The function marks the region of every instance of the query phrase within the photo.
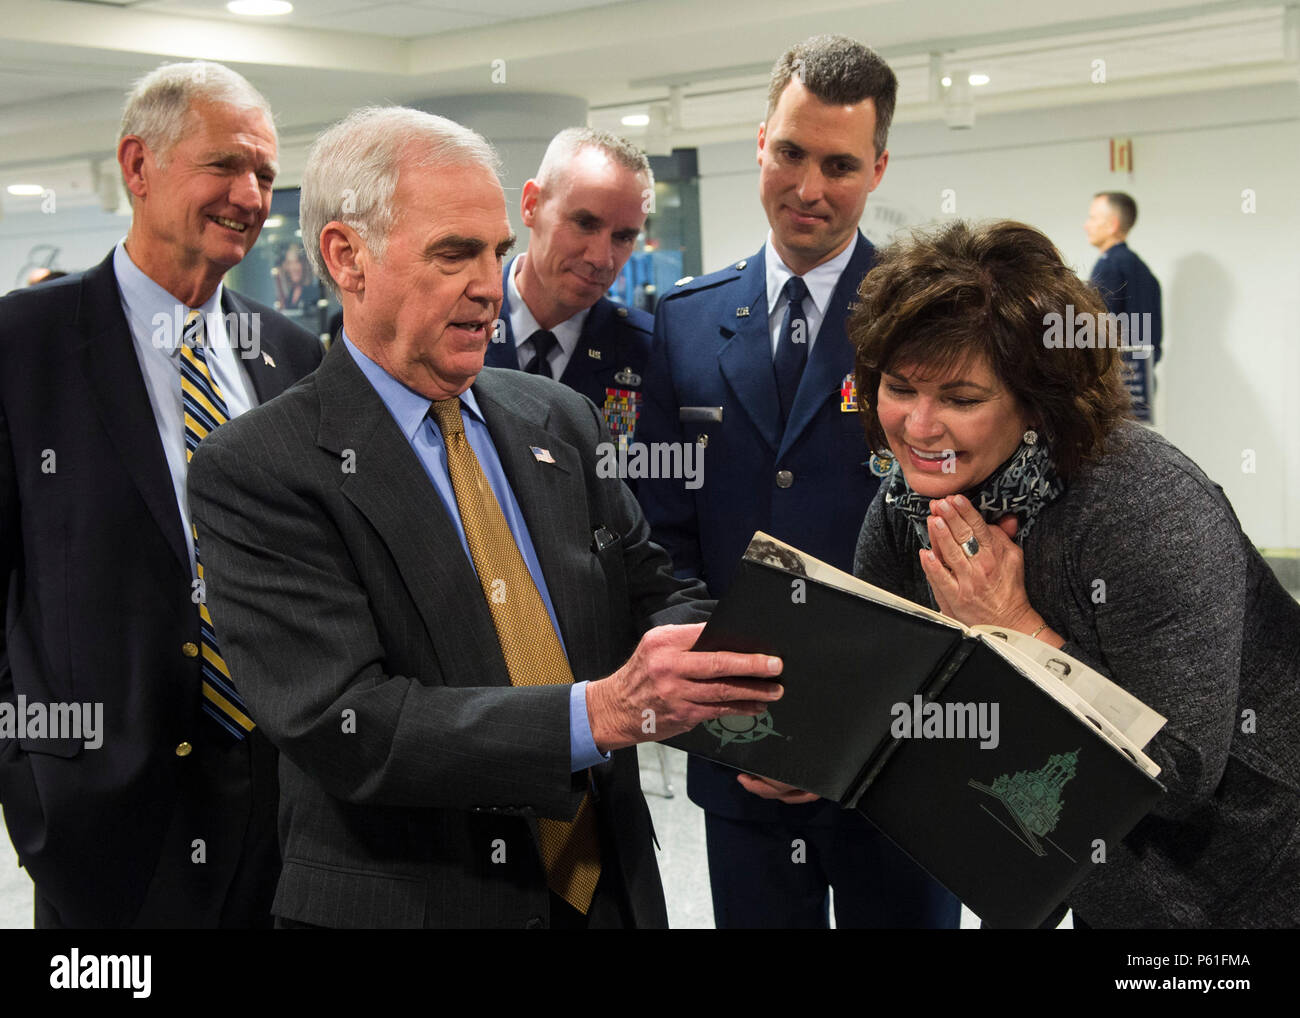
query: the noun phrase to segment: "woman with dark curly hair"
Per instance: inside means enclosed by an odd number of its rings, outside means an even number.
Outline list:
[[[1092,666],[1169,719],[1144,751],[1160,766],[1167,795],[1069,896],[1078,927],[1295,927],[1300,921],[1300,607],[1283,588],[1243,532],[1224,492],[1172,444],[1128,418],[1117,347],[1125,340],[1094,290],[1074,275],[1047,237],[1027,225],[1003,221],[979,225],[956,223],[887,248],[865,280],[848,330],[857,350],[856,375],[868,436],[887,475],[866,516],[855,556],[857,576],[971,625],[992,624],[1031,635]]]

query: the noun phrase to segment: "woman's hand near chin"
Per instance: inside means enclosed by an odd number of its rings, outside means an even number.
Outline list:
[[[920,551],[921,565],[941,612],[967,625],[997,625],[1025,633],[1042,632],[1044,620],[1030,605],[1025,589],[1023,552],[1013,539],[1018,530],[1018,520],[1009,514],[990,528],[966,497],[958,495],[932,501],[928,528],[932,549]],[[968,555],[961,545],[973,536],[979,547],[974,555]],[[1065,641],[1048,631],[1047,641],[1059,646]]]

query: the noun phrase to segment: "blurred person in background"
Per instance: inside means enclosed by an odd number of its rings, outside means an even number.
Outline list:
[[[1091,273],[1091,280],[1097,287],[1110,313],[1125,316],[1127,347],[1122,356],[1123,379],[1132,399],[1134,417],[1145,422],[1153,420],[1151,404],[1155,388],[1155,366],[1161,358],[1163,331],[1160,284],[1143,260],[1127,246],[1127,237],[1136,222],[1137,206],[1133,198],[1124,192],[1101,192],[1094,196],[1085,225],[1088,241],[1102,252]]]

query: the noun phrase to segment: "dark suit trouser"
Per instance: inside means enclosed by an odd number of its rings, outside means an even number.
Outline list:
[[[720,929],[761,928],[828,928],[828,888],[834,888],[836,928],[956,928],[960,922],[960,902],[875,828],[848,815],[826,826],[730,820],[706,810],[706,838],[716,926]]]
[[[632,926],[622,880],[615,868],[611,868],[603,863],[601,876],[589,912],[584,916],[553,892],[550,892],[551,911],[550,929],[569,930],[626,929]]]
[[[553,892],[549,892],[550,913],[549,928],[560,930],[611,929],[626,929],[634,926],[633,914],[617,857],[612,847],[616,842],[605,811],[597,809],[597,817],[601,851],[601,874],[588,912],[585,916]],[[323,927],[277,916],[274,923],[276,929],[319,929]]]
[[[280,868],[276,822],[277,802],[277,753],[266,739],[256,732],[240,742],[219,733],[199,744],[178,769],[182,779],[156,869],[132,928],[152,929],[173,928],[271,928],[270,908]],[[36,887],[34,928],[57,929],[64,927],[57,911]],[[203,862],[197,862],[195,840],[202,840]]]

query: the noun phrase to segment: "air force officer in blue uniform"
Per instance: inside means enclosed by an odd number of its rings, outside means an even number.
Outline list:
[[[654,321],[645,311],[624,307],[604,296],[630,256],[647,216],[654,181],[646,155],[622,138],[588,128],[568,128],[552,139],[535,178],[524,183],[520,215],[531,233],[527,252],[506,264],[503,281],[504,301],[485,360],[485,366],[515,368],[553,378],[584,394],[600,409],[613,436],[633,440],[642,405],[642,388]]]
[[[1131,196],[1122,192],[1099,192],[1094,196],[1085,225],[1088,241],[1102,252],[1091,272],[1090,281],[1098,288],[1110,314],[1121,316],[1127,324],[1122,365],[1125,383],[1132,397],[1134,414],[1140,421],[1151,422],[1155,383],[1154,369],[1161,357],[1162,325],[1161,287],[1158,281],[1144,261],[1128,248],[1126,239],[1136,220],[1138,207]]]
[[[790,49],[774,66],[766,120],[758,132],[760,196],[772,230],[759,252],[717,273],[681,282],[659,305],[640,441],[704,444],[703,485],[691,491],[679,480],[642,481],[639,494],[656,539],[669,550],[679,575],[701,577],[714,597],[724,595],[752,533],[761,529],[849,572],[861,521],[877,487],[852,385],[853,353],[845,330],[846,313],[873,258],[873,246],[856,230],[868,195],[881,181],[888,159],[885,144],[897,88],[896,76],[873,51],[844,37],[819,36]],[[704,808],[715,917],[718,928],[828,926],[828,887],[833,886],[838,927],[957,926],[959,903],[859,816],[807,793],[691,757],[688,775],[689,797]]]

